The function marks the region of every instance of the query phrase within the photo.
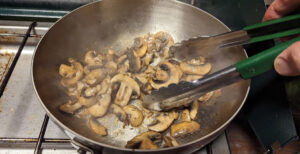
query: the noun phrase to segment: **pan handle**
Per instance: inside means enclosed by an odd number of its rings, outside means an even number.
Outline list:
[[[235,66],[237,70],[240,74],[243,79],[248,79],[261,74],[270,70],[273,68],[273,64],[276,57],[284,50],[292,44],[297,41],[300,41],[300,36],[286,42],[282,43],[264,51],[257,54],[247,59],[240,61],[239,62],[235,64]]]

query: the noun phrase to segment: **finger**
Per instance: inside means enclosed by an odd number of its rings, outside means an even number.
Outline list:
[[[269,7],[266,12],[263,18],[263,21],[265,21],[279,18],[284,16],[294,11],[295,11],[296,8],[300,6],[300,1],[298,0],[275,0]]]
[[[290,46],[285,50],[275,59],[274,64],[275,70],[280,74],[284,76],[293,76],[300,75],[300,41],[298,41]]]

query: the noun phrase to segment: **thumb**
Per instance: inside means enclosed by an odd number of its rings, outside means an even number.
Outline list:
[[[286,49],[275,59],[274,64],[275,70],[280,74],[284,76],[293,76],[300,75],[300,41],[298,41],[290,46]]]

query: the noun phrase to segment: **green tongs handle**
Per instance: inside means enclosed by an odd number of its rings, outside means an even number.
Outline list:
[[[250,38],[250,43],[253,43],[276,38],[284,37],[297,34],[300,34],[300,14],[295,14],[297,15],[292,15],[277,19],[264,22],[248,26],[243,28],[243,30],[247,31],[247,33]]]
[[[295,42],[298,41],[300,41],[300,36],[288,41],[275,46],[262,52],[250,57],[250,58],[240,61],[239,62],[235,64],[236,69],[240,74],[243,79],[248,79],[261,74],[272,69],[275,58],[284,50],[289,46]]]

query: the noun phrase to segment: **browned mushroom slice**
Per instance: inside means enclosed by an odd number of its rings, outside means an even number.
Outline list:
[[[101,88],[102,88],[100,84],[97,85],[93,87],[87,87],[84,89],[83,90],[84,95],[87,97],[95,96]]]
[[[125,74],[129,69],[129,60],[126,60],[125,62],[119,65],[117,72],[121,74]]]
[[[122,74],[118,74],[111,79],[111,83],[113,83],[120,82],[120,86],[115,98],[114,103],[119,104],[117,105],[123,106],[127,105],[133,92],[135,92],[137,95],[138,97],[140,94],[140,88],[136,81],[128,76]]]
[[[136,53],[131,50],[130,49],[128,53],[129,67],[129,71],[132,72],[138,72],[141,68],[141,62],[140,58]]]
[[[126,54],[121,56],[117,59],[117,64],[119,65],[125,62],[127,58],[127,55]]]
[[[164,32],[157,32],[157,33],[153,35],[154,40],[150,42],[151,46],[150,44],[150,50],[155,52],[159,52],[160,53],[160,57],[165,58],[167,58],[169,56],[168,51],[169,51],[169,47],[173,45],[174,44],[174,40],[173,39],[168,33]]]
[[[179,145],[175,138],[174,138],[171,136],[163,136],[163,139],[165,143],[163,146],[164,147],[171,147],[178,146]]]
[[[83,68],[80,62],[77,61],[71,58],[69,58],[69,62],[71,63],[71,66],[69,66],[62,64],[60,67],[59,72],[63,77],[62,81],[61,79],[61,84],[65,87],[71,87],[75,85],[83,76]]]
[[[206,63],[202,62],[205,61],[201,59],[201,57],[197,59],[193,59],[186,62],[182,62],[180,65],[181,70],[185,73],[188,74],[199,75],[203,75],[201,76],[205,75],[210,72],[211,68],[211,64],[210,63]]]
[[[199,107],[199,105],[198,101],[194,101],[192,104],[190,112],[190,117],[193,121],[194,120],[196,119]]]
[[[136,107],[132,105],[128,105],[123,108],[127,115],[127,118],[132,126],[135,127],[137,127],[142,124],[144,117],[141,111]]]
[[[202,96],[198,98],[198,101],[203,102],[207,101],[213,96],[214,92],[215,91],[210,91],[212,92],[209,92]]]
[[[117,64],[115,62],[111,61],[110,61],[106,63],[105,66],[106,69],[105,69],[107,73],[111,75],[112,74],[116,73],[117,71]]]
[[[174,83],[178,83],[182,73],[178,70],[175,66],[168,62],[163,62],[159,64],[157,70],[158,73],[156,73],[152,80],[149,81],[151,85],[154,89],[158,89],[162,87],[167,87],[169,84]]]
[[[85,55],[84,60],[87,65],[91,65],[93,66],[98,65],[96,66],[101,66],[103,65],[103,61],[104,57],[101,55],[97,55],[97,53],[96,52],[91,50],[92,51],[88,51]]]
[[[60,106],[59,105],[59,109],[63,112],[70,114],[73,114],[83,106],[79,103],[78,102],[74,103],[72,101],[68,101],[68,102]]]
[[[92,85],[98,84],[101,81],[105,78],[106,73],[101,69],[95,69],[97,70],[93,70],[85,76],[84,80],[87,84]]]
[[[180,120],[183,121],[191,121],[190,113],[188,109],[186,109],[181,112]]]
[[[171,136],[176,137],[185,136],[183,135],[191,134],[195,132],[200,130],[200,124],[196,123],[198,122],[192,121],[183,121],[185,122],[181,122],[171,126]]]
[[[148,125],[148,129],[154,131],[158,132],[162,132],[166,130],[173,122],[178,116],[178,113],[174,111],[170,112],[166,112],[160,113],[150,125]]]
[[[105,93],[110,89],[111,85],[110,80],[111,80],[109,76],[108,76],[101,82],[100,89],[97,94],[98,95],[104,94]]]
[[[110,61],[115,61],[115,60],[117,57],[116,53],[115,52],[115,51],[110,49],[109,51],[108,49],[108,52],[106,56],[108,58],[105,60]]]
[[[112,113],[116,115],[120,121],[125,122],[127,118],[126,112],[119,106],[115,104],[111,104],[110,108]]]
[[[94,97],[88,97],[82,96],[78,98],[78,102],[82,105],[86,107],[89,107],[95,104],[96,102],[96,98]]]
[[[90,117],[90,114],[87,108],[83,108],[79,109],[77,112],[76,110],[75,116],[79,118],[85,118]]]
[[[135,137],[129,141],[127,143],[125,147],[127,148],[136,149],[158,149],[158,148],[162,141],[162,135],[159,133],[152,131],[147,131],[149,132],[145,132]]]
[[[111,97],[110,94],[112,93],[107,93],[96,97],[97,101],[97,103],[88,108],[89,111],[92,116],[96,117],[100,117],[104,116],[108,109],[109,105],[111,101]]]
[[[88,121],[88,126],[96,133],[102,136],[106,136],[107,134],[107,129],[103,126],[96,120],[92,118],[91,117]]]
[[[146,41],[141,37],[139,37],[135,39],[132,47],[134,50],[134,51],[138,57],[143,57],[146,53],[147,49],[147,45],[148,46]]]
[[[68,88],[67,95],[68,93],[68,97],[69,96],[79,97],[82,91],[82,90],[85,86],[83,82],[79,81],[78,81],[76,85],[73,87]]]

